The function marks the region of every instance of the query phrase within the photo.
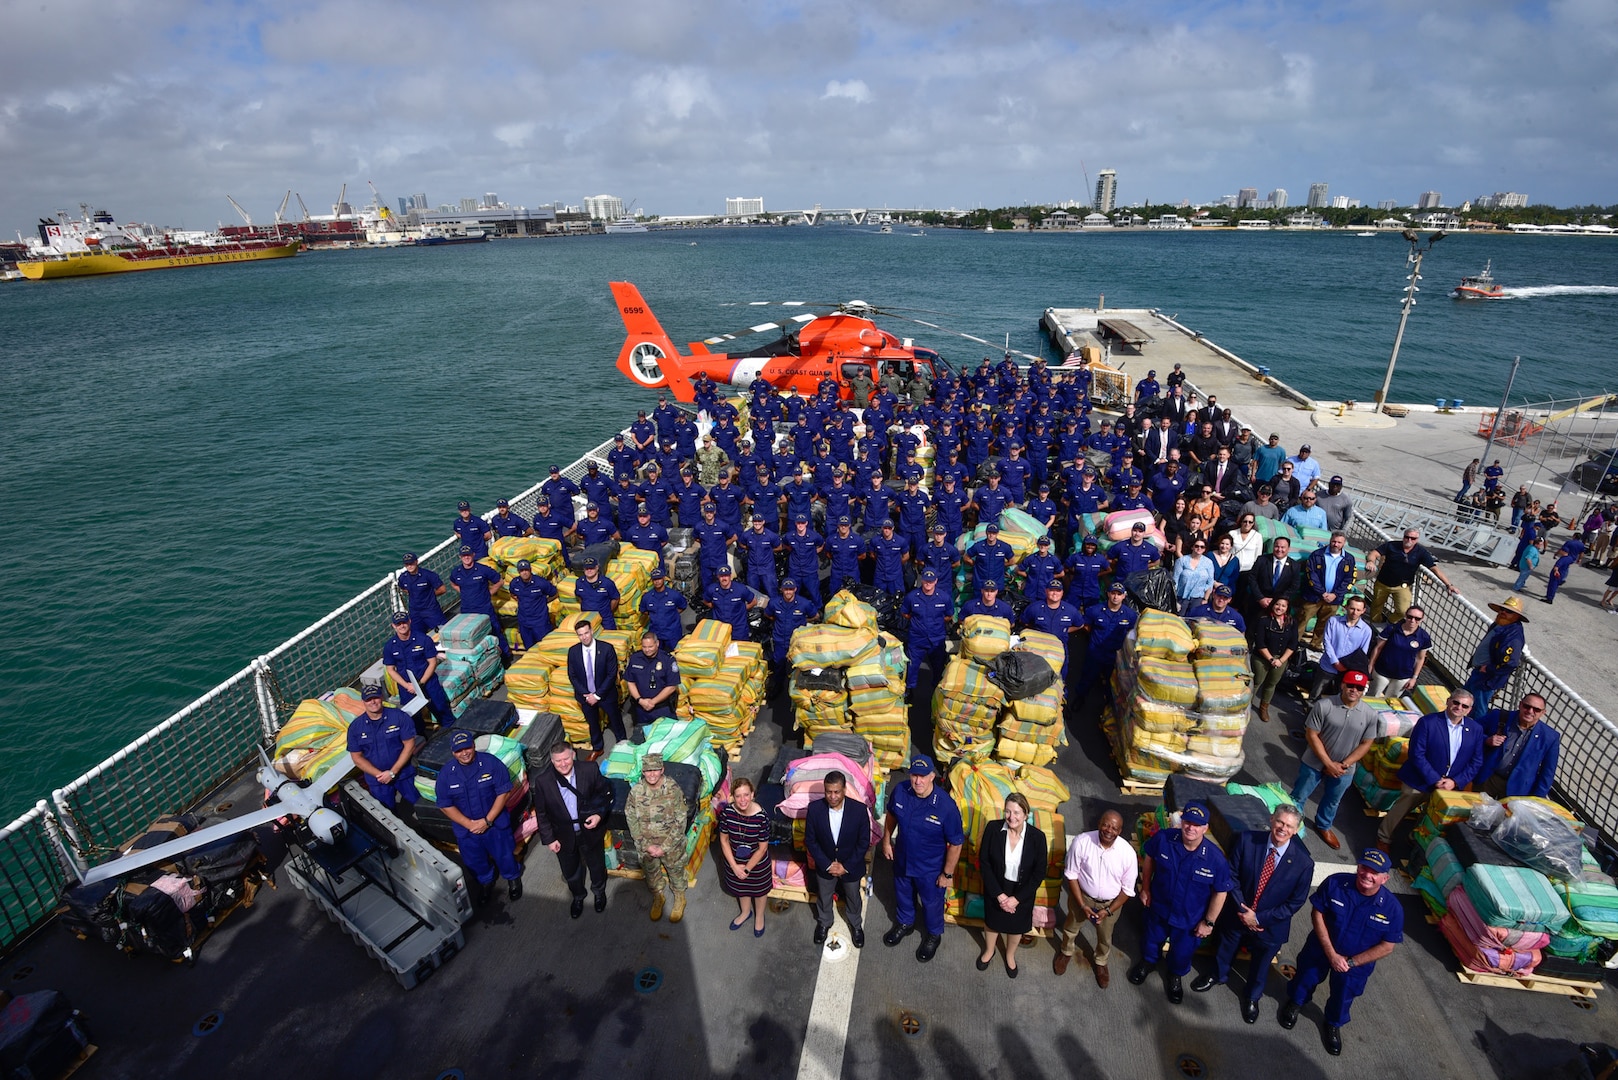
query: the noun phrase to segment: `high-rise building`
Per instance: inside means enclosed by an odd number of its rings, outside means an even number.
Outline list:
[[[459,205],[461,213],[475,213],[478,208],[477,199],[472,197],[464,197],[459,200]]]
[[[1258,197],[1256,188],[1249,187],[1245,187],[1238,190],[1237,203],[1238,208],[1249,208],[1256,202]]]
[[[410,207],[408,202],[404,197],[400,197],[397,201],[398,208],[400,217],[402,218],[408,215]]]
[[[1326,182],[1317,182],[1310,185],[1307,201],[1307,208],[1323,208],[1329,205],[1328,193],[1329,187]]]
[[[1093,206],[1095,211],[1103,214],[1111,212],[1116,206],[1116,171],[1111,169],[1105,169],[1098,172]]]
[[[410,196],[409,205],[411,209],[425,210],[429,209],[427,197],[425,193],[415,193]]]
[[[584,198],[584,211],[588,213],[592,220],[605,220],[610,221],[625,216],[623,200],[619,197],[605,194]]]
[[[1528,198],[1526,194],[1511,192],[1497,192],[1492,195],[1480,197],[1473,202],[1475,206],[1482,209],[1502,208],[1525,208],[1528,204]]]
[[[764,201],[762,197],[726,197],[726,217],[735,217],[758,216],[764,213]]]
[[[1377,203],[1378,210],[1389,211],[1397,209],[1399,204],[1397,200],[1382,200]]]
[[[1288,196],[1288,190],[1278,187],[1269,194],[1268,198],[1274,208],[1284,208],[1289,205]]]
[[[1440,193],[1435,191],[1425,191],[1419,198],[1417,206],[1418,209],[1434,209],[1442,207],[1442,198]]]

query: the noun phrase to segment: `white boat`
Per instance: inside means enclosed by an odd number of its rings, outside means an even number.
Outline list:
[[[893,231],[891,224],[884,224],[879,228],[878,232],[882,234],[891,234]]]
[[[1373,237],[1377,234],[1373,231],[1361,231],[1354,234],[1357,237]]]
[[[645,233],[649,231],[643,223],[631,217],[624,216],[607,223],[604,227],[604,231],[609,234]]]

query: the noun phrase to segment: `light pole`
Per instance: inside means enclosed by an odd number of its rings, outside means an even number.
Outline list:
[[[1420,247],[1420,236],[1415,230],[1407,229],[1402,234],[1411,246],[1407,258],[1408,280],[1398,328],[1382,386],[1375,396],[1374,404],[1377,411],[1381,410],[1386,401],[1409,313],[1415,302],[1415,293],[1420,290],[1416,283],[1421,280],[1420,269],[1423,258],[1439,240],[1447,235],[1442,231],[1437,232],[1429,239],[1425,248]]]

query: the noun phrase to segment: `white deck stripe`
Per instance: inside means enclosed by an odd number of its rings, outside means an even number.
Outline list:
[[[848,952],[845,960],[829,962],[823,957],[820,963],[797,1074],[798,1080],[836,1080],[841,1076],[856,975],[862,950],[852,948],[850,932],[839,908],[835,908],[835,921],[831,934],[840,938]],[[865,913],[870,915],[873,905],[866,900]]]

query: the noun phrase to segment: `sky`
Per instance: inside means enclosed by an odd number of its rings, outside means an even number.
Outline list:
[[[422,191],[433,205],[493,191],[511,205],[571,204],[608,192],[653,214],[722,213],[726,196],[763,196],[766,208],[1003,206],[1087,199],[1098,169],[1117,170],[1119,203],[1211,201],[1242,187],[1285,188],[1296,204],[1314,181],[1369,205],[1437,189],[1448,203],[1508,189],[1557,206],[1618,201],[1618,5],[1609,0],[1375,2],[1141,0],[1127,5],[963,0],[695,0],[584,5],[543,0],[277,0],[0,0],[0,236],[31,230],[38,217],[85,201],[124,219],[195,228],[236,221],[227,194],[266,221],[290,188],[316,213],[328,212],[344,182],[355,207],[369,200],[369,180],[388,202]]]

